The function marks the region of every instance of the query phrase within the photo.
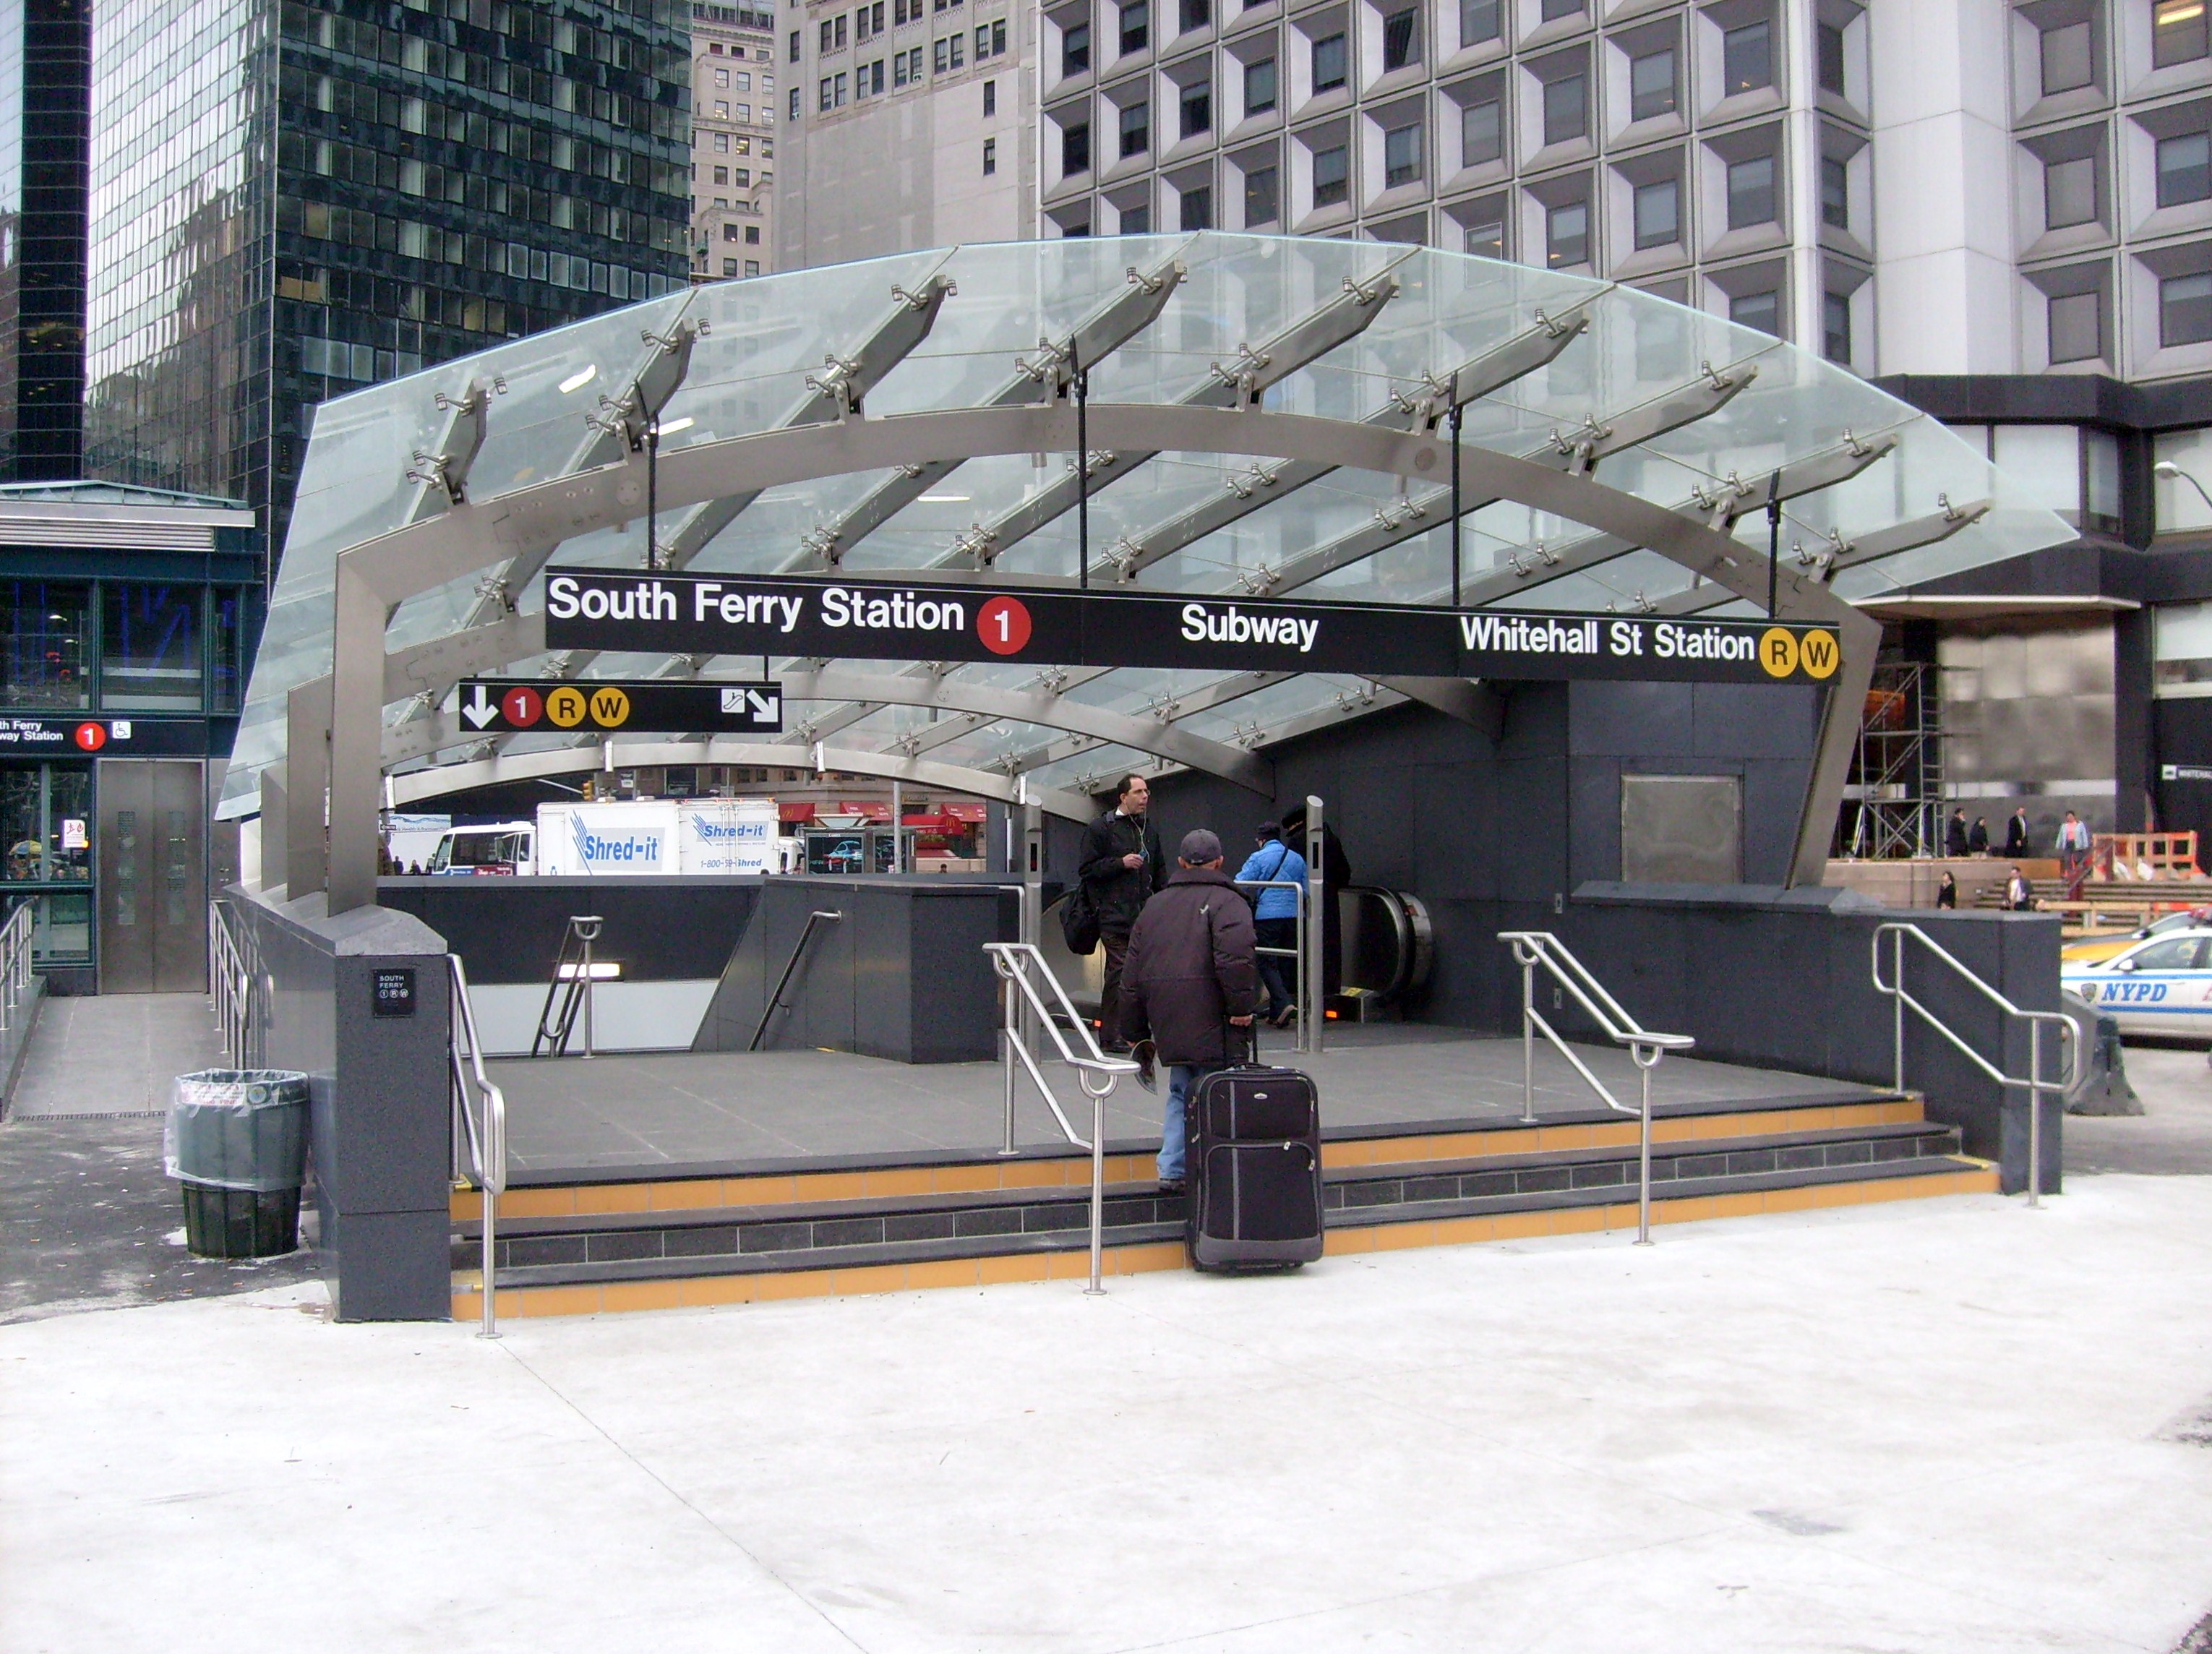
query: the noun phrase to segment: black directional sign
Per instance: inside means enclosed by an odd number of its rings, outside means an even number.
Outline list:
[[[779,733],[782,727],[781,686],[775,683],[579,680],[574,683],[513,679],[468,679],[459,684],[458,715],[465,727],[490,733],[563,732]]]
[[[774,655],[1532,679],[1596,678],[1818,684],[1832,680],[1841,660],[1838,637],[1831,629],[1757,621],[1296,601],[811,578],[628,573],[577,569],[549,571],[545,631],[548,648],[699,654]]]

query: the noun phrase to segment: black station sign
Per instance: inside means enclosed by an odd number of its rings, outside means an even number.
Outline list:
[[[501,733],[527,731],[594,733],[621,731],[773,733],[782,730],[781,687],[775,682],[673,682],[664,680],[579,680],[572,684],[526,679],[466,679],[459,684],[458,716],[470,730]]]
[[[548,572],[545,632],[548,648],[703,654],[775,654],[844,658],[1534,679],[1594,678],[1819,684],[1832,678],[1841,660],[1836,634],[1824,628],[1747,621],[1297,601],[791,577],[629,573],[559,568]]]
[[[208,751],[208,726],[204,720],[0,715],[0,757],[34,753],[70,756],[201,756]]]

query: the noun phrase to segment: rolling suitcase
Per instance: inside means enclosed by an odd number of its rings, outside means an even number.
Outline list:
[[[1292,1268],[1322,1256],[1324,1226],[1318,1093],[1310,1078],[1297,1070],[1244,1063],[1206,1076],[1193,1090],[1187,1111],[1187,1245],[1194,1268]]]

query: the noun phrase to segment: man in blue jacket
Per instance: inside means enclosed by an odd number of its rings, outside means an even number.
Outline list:
[[[1297,995],[1286,987],[1284,975],[1285,957],[1266,950],[1295,948],[1298,898],[1292,890],[1271,884],[1267,887],[1244,891],[1254,902],[1259,971],[1268,994],[1267,1019],[1276,1028],[1285,1027],[1297,1016]],[[1277,824],[1269,821],[1258,828],[1258,845],[1237,875],[1238,882],[1291,880],[1303,886],[1307,882],[1307,863],[1283,838]]]

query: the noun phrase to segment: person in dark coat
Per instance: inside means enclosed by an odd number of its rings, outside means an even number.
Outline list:
[[[1942,873],[1936,900],[1936,908],[1955,909],[1957,906],[1958,890],[1955,878],[1950,870],[1947,869]]]
[[[1126,1050],[1119,1031],[1119,993],[1131,931],[1149,898],[1167,882],[1167,868],[1158,831],[1148,821],[1149,787],[1142,775],[1125,775],[1118,783],[1115,807],[1086,828],[1079,874],[1097,917],[1100,939],[1105,956],[1100,1017],[1108,1050]]]
[[[2024,806],[2018,806],[2007,825],[2003,854],[2008,859],[2022,858],[2027,854],[2029,845],[2029,827]]]
[[[1990,854],[1990,835],[1985,818],[1977,817],[1968,836],[1969,851],[1973,855],[1986,855]]]
[[[1946,828],[1945,854],[1955,858],[1962,858],[1969,854],[1968,825],[1964,810],[1959,809],[1954,811]]]
[[[1262,1000],[1252,909],[1224,872],[1220,840],[1208,829],[1186,833],[1179,847],[1179,867],[1162,891],[1150,898],[1130,935],[1121,983],[1121,1038],[1152,1041],[1158,1061],[1170,1067],[1158,1168],[1162,1193],[1179,1193],[1185,1179],[1186,1103],[1192,1089],[1203,1077],[1227,1067],[1232,1054],[1228,1025],[1249,1029]]]

